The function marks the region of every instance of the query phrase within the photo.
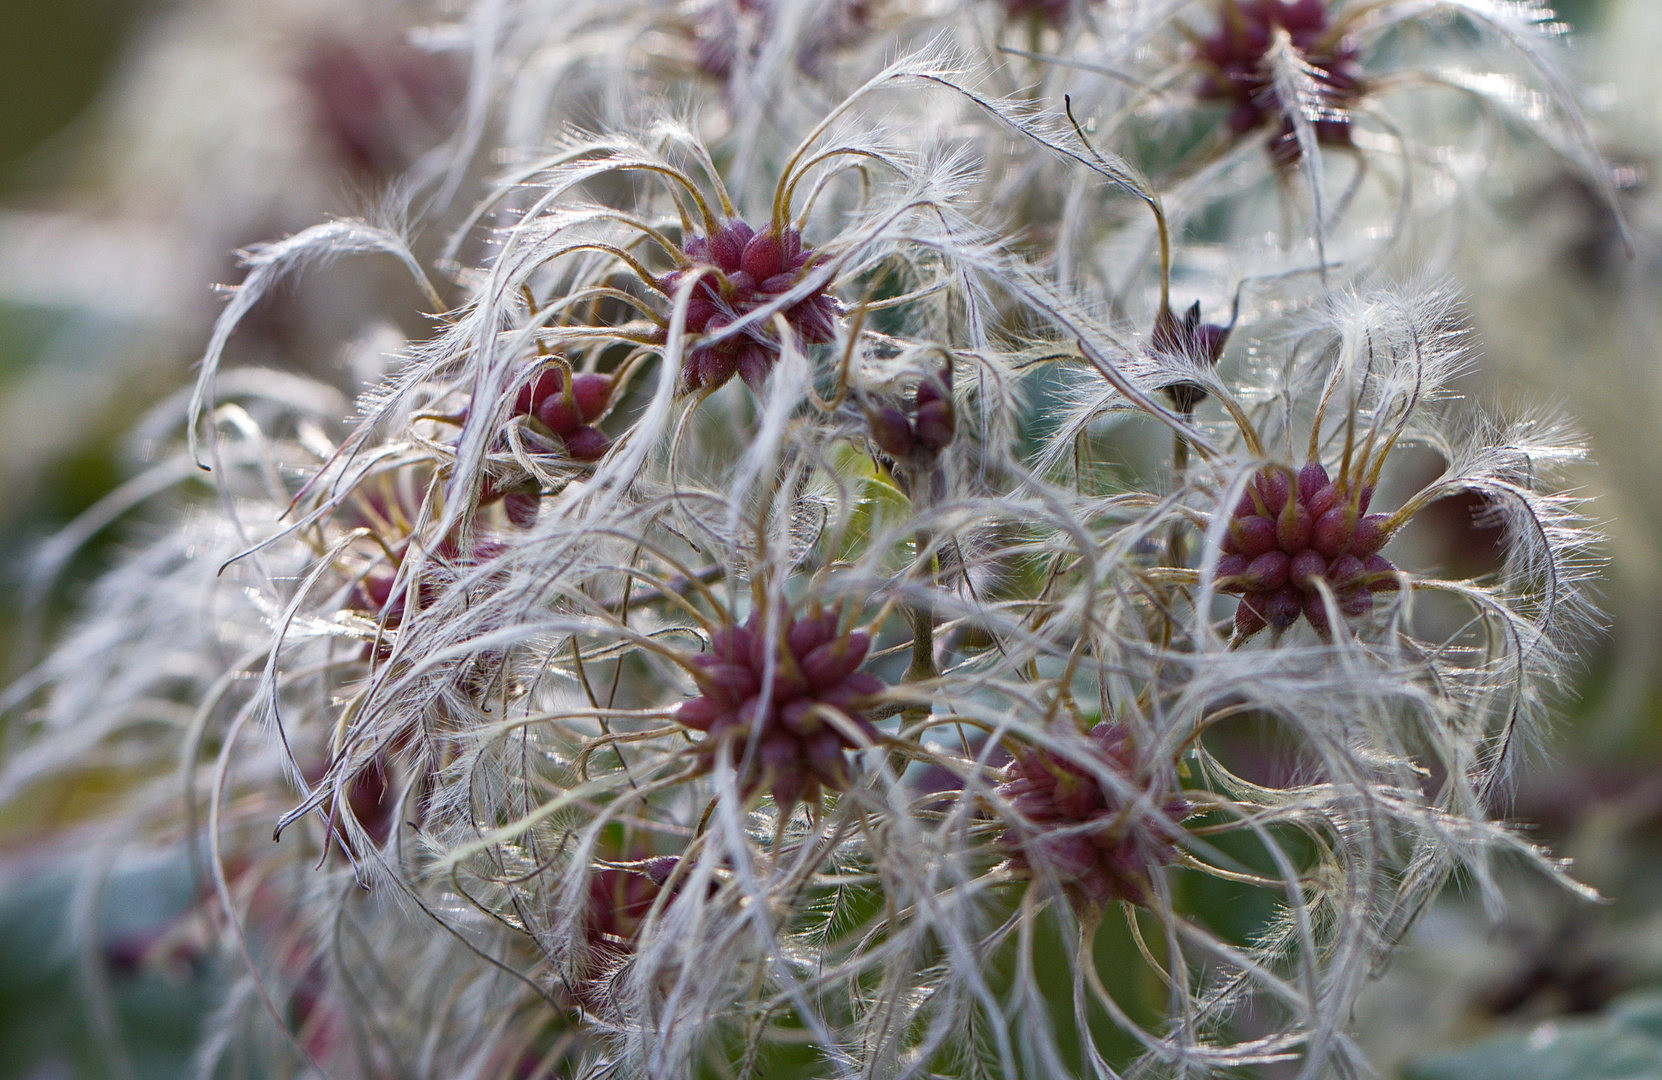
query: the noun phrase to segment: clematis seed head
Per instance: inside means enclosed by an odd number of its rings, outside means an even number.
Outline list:
[[[1105,768],[1133,782],[1137,768],[1125,725],[1103,721],[1089,731],[1088,761],[1048,749],[1019,749],[995,792],[1021,819],[1022,824],[1006,830],[1000,840],[1014,868],[1054,875],[1075,902],[1096,908],[1115,900],[1146,903],[1152,873],[1176,860],[1173,830],[1167,823],[1138,813],[1119,792],[1103,784],[1094,770]],[[1189,814],[1189,804],[1178,795],[1152,793],[1166,820],[1177,821]]]
[[[782,811],[818,797],[822,788],[842,789],[849,779],[845,751],[856,746],[851,730],[875,739],[877,733],[860,709],[886,686],[880,679],[859,671],[872,642],[864,631],[839,632],[837,611],[826,611],[797,618],[783,612],[769,634],[758,612],[741,625],[730,624],[715,631],[708,651],[693,657],[700,695],[680,704],[676,716],[683,725],[709,734],[699,752],[708,762],[725,749],[736,763],[743,760],[747,742],[757,740],[756,763],[740,780],[746,792],[766,785]]]
[[[711,335],[795,288],[822,257],[812,249],[804,248],[799,230],[788,226],[758,233],[743,221],[735,218],[706,237],[693,237],[683,246],[688,265],[666,274],[659,284],[671,296],[688,276],[699,275],[687,306],[686,329],[690,334]],[[718,341],[694,344],[686,353],[681,378],[688,389],[714,389],[738,373],[753,389],[761,386],[783,348],[771,324],[759,321],[741,333]],[[784,318],[802,346],[831,342],[840,305],[825,287],[783,310]]]
[[[1284,30],[1298,53],[1313,72],[1323,93],[1335,110],[1314,123],[1317,140],[1327,145],[1346,146],[1351,144],[1350,120],[1338,111],[1361,93],[1361,82],[1355,70],[1355,49],[1342,37],[1335,39],[1329,9],[1323,0],[1222,0],[1216,31],[1196,44],[1195,57],[1204,70],[1197,96],[1230,104],[1227,128],[1238,139],[1267,124],[1276,124],[1269,146],[1272,158],[1282,167],[1296,165],[1301,155],[1289,109],[1300,105],[1279,100],[1268,58],[1278,33]]]
[[[1395,587],[1395,566],[1377,554],[1388,538],[1385,515],[1366,515],[1373,490],[1364,486],[1353,495],[1330,479],[1324,467],[1313,461],[1294,474],[1289,470],[1266,466],[1253,479],[1251,492],[1239,502],[1230,520],[1216,574],[1219,590],[1243,596],[1236,615],[1236,634],[1247,637],[1268,626],[1280,632],[1289,628],[1302,615],[1324,636],[1331,630],[1318,581],[1335,591],[1340,611],[1351,619],[1365,616],[1372,609],[1371,592]]]

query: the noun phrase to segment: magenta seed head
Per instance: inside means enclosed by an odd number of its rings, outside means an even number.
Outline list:
[[[379,614],[389,613],[389,603],[396,578],[396,571],[392,568],[377,568],[364,576],[355,587],[353,600],[354,606]],[[399,609],[403,608],[400,597]]]
[[[1215,367],[1219,361],[1231,330],[1229,326],[1201,323],[1201,305],[1197,300],[1181,317],[1175,316],[1169,308],[1164,308],[1156,315],[1150,338],[1150,345],[1155,352],[1207,367]],[[1180,411],[1186,413],[1192,412],[1208,395],[1204,386],[1191,380],[1182,380],[1162,387]]]
[[[662,885],[662,881],[654,881],[649,871],[613,867],[596,871],[590,875],[586,927],[590,947],[621,953],[629,950]]]
[[[559,368],[548,368],[535,375],[519,390],[515,404],[516,415],[534,416],[537,421],[562,443],[568,456],[579,462],[592,462],[601,457],[610,446],[610,439],[591,424],[609,408],[614,382],[613,375],[587,373],[574,376],[568,389]],[[554,451],[556,445],[532,429],[525,433],[533,443],[539,440],[546,444],[546,451]],[[524,509],[509,507],[510,518]],[[486,491],[487,502],[496,492]]]
[[[530,415],[536,413],[545,400],[560,393],[563,388],[563,374],[557,367],[547,367],[532,377],[520,387],[515,400],[514,415]]]
[[[850,779],[846,751],[857,746],[844,725],[830,722],[839,713],[870,739],[878,735],[861,710],[886,687],[878,678],[859,671],[871,646],[870,636],[862,631],[840,632],[837,612],[824,611],[797,617],[782,611],[770,631],[757,612],[741,625],[730,624],[714,632],[709,650],[692,658],[700,694],[680,704],[675,718],[685,726],[708,733],[698,752],[707,765],[725,749],[734,764],[743,767],[750,743],[756,743],[740,785],[747,793],[767,786],[781,810],[787,812],[800,801],[819,799],[822,788],[843,789]]]
[[[1131,784],[1149,785],[1156,782],[1138,775],[1133,750],[1123,724],[1104,722],[1090,729],[1087,747],[1065,752],[1046,749],[1017,750],[996,792],[1022,820],[1005,831],[1000,840],[1013,867],[1056,878],[1076,903],[1096,908],[1115,900],[1146,904],[1151,876],[1176,859],[1174,822],[1188,815],[1189,805],[1175,793],[1151,791],[1164,817],[1126,813],[1126,801],[1118,789],[1099,780],[1101,769],[1118,775]]]
[[[1337,592],[1335,599],[1340,614],[1348,619],[1356,619],[1367,615],[1372,610],[1372,595],[1366,588],[1355,587]],[[1304,615],[1318,634],[1326,639],[1331,633],[1331,627],[1326,600],[1320,592],[1311,592],[1304,595]]]
[[[1330,43],[1332,24],[1328,5],[1322,0],[1228,0],[1220,5],[1216,31],[1196,44],[1194,58],[1203,71],[1196,92],[1201,99],[1219,101],[1231,107],[1226,122],[1232,136],[1241,137],[1266,125],[1274,125],[1268,147],[1277,166],[1295,166],[1302,157],[1288,110],[1299,105],[1280,101],[1266,57],[1279,30],[1286,30],[1294,47],[1311,69],[1334,115],[1314,122],[1316,139],[1326,145],[1349,146],[1351,141],[1350,122],[1340,111],[1359,96],[1363,86],[1355,68],[1356,51],[1346,38]]]
[[[673,297],[681,283],[697,273],[687,308],[686,329],[690,335],[710,336],[775,300],[798,285],[820,260],[818,253],[803,247],[799,230],[789,227],[758,232],[742,221],[734,218],[707,237],[692,237],[682,248],[689,265],[666,274],[658,285]],[[738,334],[712,342],[695,342],[683,355],[682,380],[689,389],[714,389],[738,373],[753,389],[759,388],[783,349],[771,319],[757,321]],[[840,305],[825,286],[781,311],[800,346],[823,344],[833,340]]]
[[[871,414],[869,424],[872,441],[896,462],[916,464],[933,462],[936,456],[950,445],[955,435],[956,414],[951,394],[952,370],[950,364],[920,381],[911,396],[910,407],[905,409],[891,405],[881,407]]]
[[[1360,618],[1372,611],[1368,593],[1398,588],[1394,565],[1377,554],[1387,540],[1387,515],[1357,516],[1372,491],[1364,488],[1354,499],[1332,481],[1324,467],[1311,461],[1291,479],[1285,471],[1266,467],[1253,476],[1253,488],[1231,514],[1216,577],[1220,591],[1242,595],[1235,622],[1237,635],[1249,636],[1267,626],[1284,631],[1303,615],[1322,636],[1330,632],[1326,607],[1309,599],[1319,595],[1318,582],[1324,582],[1339,597],[1339,610],[1348,618]],[[1262,513],[1272,505],[1280,508],[1271,518]]]

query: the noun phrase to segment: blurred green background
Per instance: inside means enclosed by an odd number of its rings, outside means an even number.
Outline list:
[[[8,0],[0,6],[0,99],[8,104],[0,113],[0,180],[9,198],[16,198],[34,187],[50,186],[53,180],[49,164],[40,158],[49,154],[53,140],[61,138],[93,100],[117,62],[133,23],[143,13],[144,0]],[[40,166],[31,175],[27,165],[33,157]]]
[[[72,912],[78,884],[50,852],[37,851],[25,823],[4,820],[0,825],[0,1076],[42,1080],[124,1075],[162,1080],[186,1075],[198,1028],[212,1006],[212,975],[204,970],[138,971],[128,958],[145,935],[156,933],[190,902],[191,876],[178,864],[117,869],[101,898],[82,896],[93,911]],[[153,0],[2,0],[0,9],[0,205],[21,212],[52,205],[74,174],[95,103],[119,67],[136,30],[157,5]],[[121,479],[112,437],[89,439],[73,452],[38,461],[38,473],[25,484],[11,485],[0,519],[0,549],[8,553],[0,572],[0,637],[15,641],[21,571],[30,549],[96,501]],[[53,362],[54,344],[82,313],[8,295],[0,301],[0,397],[11,396],[36,364]],[[89,964],[104,968],[91,976],[107,988],[114,1022],[122,1026],[127,1060],[113,1063],[101,1049],[101,1032],[109,1026],[87,995]],[[76,916],[96,920],[98,955],[82,955],[71,934]],[[10,646],[0,646],[7,676],[16,675],[19,660]],[[96,567],[100,555],[94,546],[80,572]]]
[[[35,825],[78,815],[70,800],[43,797],[0,819],[0,1077],[45,1080],[102,1077],[166,1080],[189,1075],[192,1049],[215,1004],[216,975],[211,962],[161,942],[196,898],[196,886],[183,859],[91,860],[108,871],[103,880],[81,879],[73,872],[75,832],[44,845]],[[160,0],[0,0],[0,214],[0,263],[20,258],[19,234],[44,215],[72,214],[101,202],[92,157],[114,123],[104,99],[124,71],[145,29],[180,5]],[[120,409],[123,392],[100,386],[97,396],[117,401],[113,410],[101,402],[84,431],[38,438],[26,427],[8,439],[0,509],[0,666],[8,684],[30,657],[19,645],[37,626],[19,627],[24,572],[41,541],[72,521],[123,479],[122,428],[144,412]],[[126,315],[103,312],[96,294],[80,305],[27,285],[0,293],[0,401],[24,414],[43,386],[55,386],[54,364],[76,372],[103,352],[130,347],[136,329]],[[104,563],[111,541],[107,534],[86,547],[39,618],[52,623],[71,605],[78,586]],[[189,356],[180,355],[171,365],[182,376]],[[208,278],[195,284],[206,298]]]
[[[0,0],[0,155],[0,204],[17,209],[49,204],[71,177],[87,114],[117,68],[136,28],[158,0]],[[40,485],[25,515],[11,509],[0,514],[0,545],[14,553],[26,533],[38,535],[66,522],[105,492],[119,475],[99,447],[91,447],[87,454],[42,464],[54,475]],[[9,296],[0,302],[0,394],[42,355],[46,344],[73,314],[42,304],[22,304]]]

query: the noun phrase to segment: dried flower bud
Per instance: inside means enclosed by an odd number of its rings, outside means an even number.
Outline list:
[[[1150,345],[1157,352],[1175,358],[1184,358],[1198,365],[1216,367],[1233,326],[1200,323],[1201,305],[1197,300],[1180,318],[1174,315],[1169,307],[1163,308],[1156,316],[1150,337]],[[1207,396],[1205,388],[1192,380],[1181,380],[1162,387],[1180,412],[1191,413]]]
[[[895,406],[885,406],[873,412],[870,421],[871,436],[874,443],[888,455],[897,459],[909,457],[915,445],[911,422],[906,413]]]
[[[880,407],[871,413],[869,422],[872,441],[886,454],[897,462],[911,462],[915,457],[931,461],[949,446],[955,437],[956,413],[951,395],[952,371],[950,364],[920,382],[913,392],[909,409],[904,410],[892,405]]]

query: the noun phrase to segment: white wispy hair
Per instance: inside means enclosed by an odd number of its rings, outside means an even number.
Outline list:
[[[1340,273],[1317,200],[1313,267],[1262,274],[1262,296],[1205,351],[1173,337],[1172,274],[1186,243],[1154,180],[1048,102],[1006,92],[953,37],[975,21],[930,10],[931,43],[888,62],[820,111],[722,103],[748,120],[712,143],[694,90],[672,111],[563,128],[534,158],[520,152],[445,251],[441,292],[399,230],[340,220],[256,250],[208,345],[177,460],[212,465],[218,501],[156,512],[170,526],[103,582],[85,621],[6,702],[34,731],[0,777],[5,794],[106,752],[180,764],[188,794],[178,817],[148,821],[153,837],[197,843],[242,970],[198,1067],[208,1077],[240,1042],[325,1075],[572,1076],[1198,1076],[1295,1059],[1301,1076],[1367,1074],[1346,1029],[1359,987],[1451,872],[1489,886],[1498,854],[1560,869],[1495,818],[1497,792],[1592,617],[1583,592],[1593,536],[1558,472],[1581,452],[1571,431],[1543,414],[1497,424],[1446,391],[1472,358],[1451,288]],[[220,400],[224,346],[263,293],[313,260],[390,253],[422,284],[436,326],[343,416],[308,415],[294,387],[257,410]],[[1448,580],[1392,566],[1314,573],[1267,635],[1250,617],[1241,523],[1287,519],[1270,561],[1317,551],[1294,517],[1323,486],[1350,539],[1363,520],[1381,546],[1432,500],[1475,491],[1505,520],[1506,563],[1490,580]],[[474,20],[480,56],[545,72],[511,99],[513,130],[540,140],[565,103],[555,84],[586,57],[535,40],[499,48],[505,9],[485,4]],[[1077,284],[1063,241],[1089,266],[1129,247],[1125,216],[1082,222],[1094,200],[1128,195],[1152,213],[1160,300],[1148,320],[1135,285]],[[601,88],[635,87],[625,62],[666,7],[577,19]],[[1309,65],[1282,40],[1268,61],[1314,187],[1322,182]],[[1085,464],[1121,453],[1095,420],[1135,416],[1173,447],[1155,479],[1103,478]],[[1362,517],[1405,442],[1439,451],[1448,471],[1390,512]],[[774,23],[739,88],[791,91],[806,20]],[[1215,881],[1252,893],[1273,913],[1244,933],[1222,929],[1199,897]],[[1289,761],[1259,768],[1224,738],[1234,722],[1278,731]],[[1419,608],[1443,596],[1472,613],[1441,638]],[[986,173],[1018,158],[1032,201]],[[1233,367],[1221,350],[1238,336],[1256,355]]]

